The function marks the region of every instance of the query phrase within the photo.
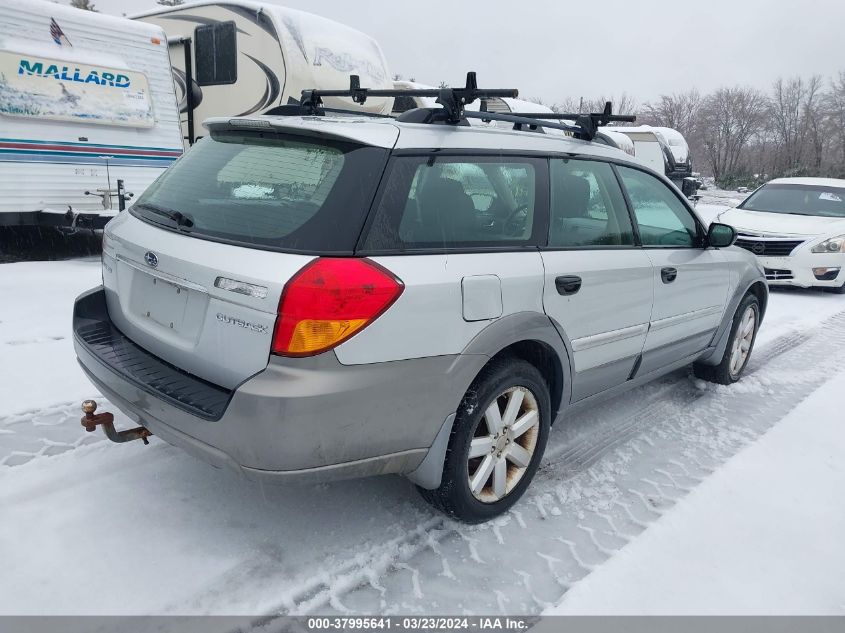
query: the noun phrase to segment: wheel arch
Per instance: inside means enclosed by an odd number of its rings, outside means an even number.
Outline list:
[[[762,278],[758,278],[740,285],[729,301],[721,323],[714,337],[714,344],[712,351],[697,361],[709,365],[718,365],[727,347],[733,320],[739,305],[746,296],[752,294],[757,297],[760,307],[760,316],[758,328],[762,322],[766,311],[768,300],[768,286]]]
[[[552,408],[552,422],[556,421],[563,409],[569,404],[571,392],[571,357],[568,344],[547,315],[533,312],[522,312],[500,319],[490,325],[472,339],[465,349],[463,354],[482,355],[488,358],[475,372],[473,382],[487,365],[495,359],[510,356],[520,358],[536,366],[546,378],[549,386]]]
[[[552,409],[552,423],[560,419],[571,399],[571,357],[568,344],[547,315],[535,312],[522,312],[498,319],[489,325],[472,339],[454,362],[473,362],[472,379],[459,390],[461,399],[488,365],[495,360],[509,355],[533,363],[548,380]],[[443,423],[425,457],[417,468],[406,476],[423,489],[439,488],[446,453],[455,417],[453,412]]]
[[[768,287],[765,282],[759,280],[752,283],[745,294],[752,293],[757,296],[760,306],[760,321],[761,324],[766,312],[768,300]]]

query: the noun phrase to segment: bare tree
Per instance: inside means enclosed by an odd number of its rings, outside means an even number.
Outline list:
[[[637,102],[635,98],[624,92],[618,95],[610,95],[608,98],[603,95],[596,98],[582,100],[581,106],[578,112],[600,112],[604,109],[606,102],[611,101],[614,114],[625,115],[635,114],[637,109]]]
[[[737,175],[743,150],[755,134],[759,132],[763,124],[766,108],[766,97],[756,89],[738,86],[733,88],[721,88],[706,99],[701,110],[700,126],[706,159],[716,180],[720,181]]]
[[[70,5],[75,8],[94,12],[98,12],[91,0],[71,0]]]
[[[803,126],[805,130],[805,139],[809,146],[811,159],[810,167],[813,174],[821,174],[823,162],[829,140],[829,135],[824,128],[828,127],[824,108],[824,102],[825,98],[823,81],[821,75],[813,75],[808,79],[803,107]]]
[[[550,106],[555,112],[570,113],[575,113],[580,112],[582,105],[580,100],[572,97],[568,97],[562,101],[555,103]]]
[[[834,160],[838,163],[838,171],[839,175],[845,176],[845,71],[840,71],[837,77],[831,81],[830,89],[824,100],[832,133],[838,147],[837,156]]]
[[[556,112],[569,113],[578,113],[599,112],[603,111],[606,102],[611,101],[614,114],[635,114],[637,107],[637,101],[630,95],[624,92],[617,96],[613,95],[608,98],[601,96],[593,98],[573,97],[568,97],[561,101],[554,104],[549,107]],[[536,102],[542,103],[542,101],[531,99]]]
[[[657,102],[645,104],[642,109],[643,121],[657,125],[672,128],[678,131],[686,137],[690,137],[694,134],[699,113],[702,103],[702,97],[695,88],[687,92],[662,95]]]
[[[794,173],[797,166],[801,164],[804,145],[803,132],[803,125],[804,119],[802,115],[806,88],[802,79],[799,77],[785,80],[779,78],[773,85],[773,94],[769,101],[767,116],[777,148],[777,161],[774,167],[778,173]]]

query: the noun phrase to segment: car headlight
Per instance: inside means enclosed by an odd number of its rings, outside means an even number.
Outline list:
[[[811,248],[811,253],[841,253],[845,252],[845,235],[841,235],[836,237],[830,238]]]

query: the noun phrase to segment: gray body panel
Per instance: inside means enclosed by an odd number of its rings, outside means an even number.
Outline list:
[[[653,265],[654,302],[649,330],[645,343],[641,365],[639,371],[645,374],[702,350],[707,347],[724,316],[730,277],[727,263],[720,250],[709,248],[652,248],[645,250]],[[665,268],[674,268],[678,276],[671,283],[664,283],[660,271]]]
[[[610,387],[626,379],[644,345],[651,313],[653,288],[653,273],[651,261],[641,248],[626,249],[547,251],[542,254],[545,270],[544,302],[545,310],[558,324],[561,334],[569,340],[573,351],[573,400],[577,401]],[[567,275],[578,275],[583,282],[579,291],[571,295],[559,295],[555,285],[555,277]]]
[[[445,419],[456,410],[466,386],[488,359],[481,355],[441,356],[349,368],[340,365],[332,352],[304,359],[272,359],[267,368],[237,387],[223,417],[215,422],[198,418],[134,385],[102,363],[78,337],[74,342],[80,365],[105,395],[133,420],[147,427],[155,434],[217,464],[230,463],[260,471],[297,471],[382,458],[395,454],[406,454],[402,462],[413,462],[413,453],[420,459],[433,442]]]

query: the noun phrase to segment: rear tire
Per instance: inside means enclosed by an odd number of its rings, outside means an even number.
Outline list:
[[[733,319],[729,341],[719,365],[709,365],[702,363],[694,363],[693,368],[695,376],[706,381],[727,385],[738,381],[750,358],[760,322],[760,306],[758,298],[753,294],[747,294],[738,307]]]
[[[484,522],[506,511],[515,504],[528,487],[540,463],[549,434],[551,410],[549,389],[543,376],[534,365],[518,358],[505,358],[492,361],[470,386],[459,407],[451,433],[440,486],[434,490],[419,489],[421,494],[431,505],[452,517],[468,523]]]

